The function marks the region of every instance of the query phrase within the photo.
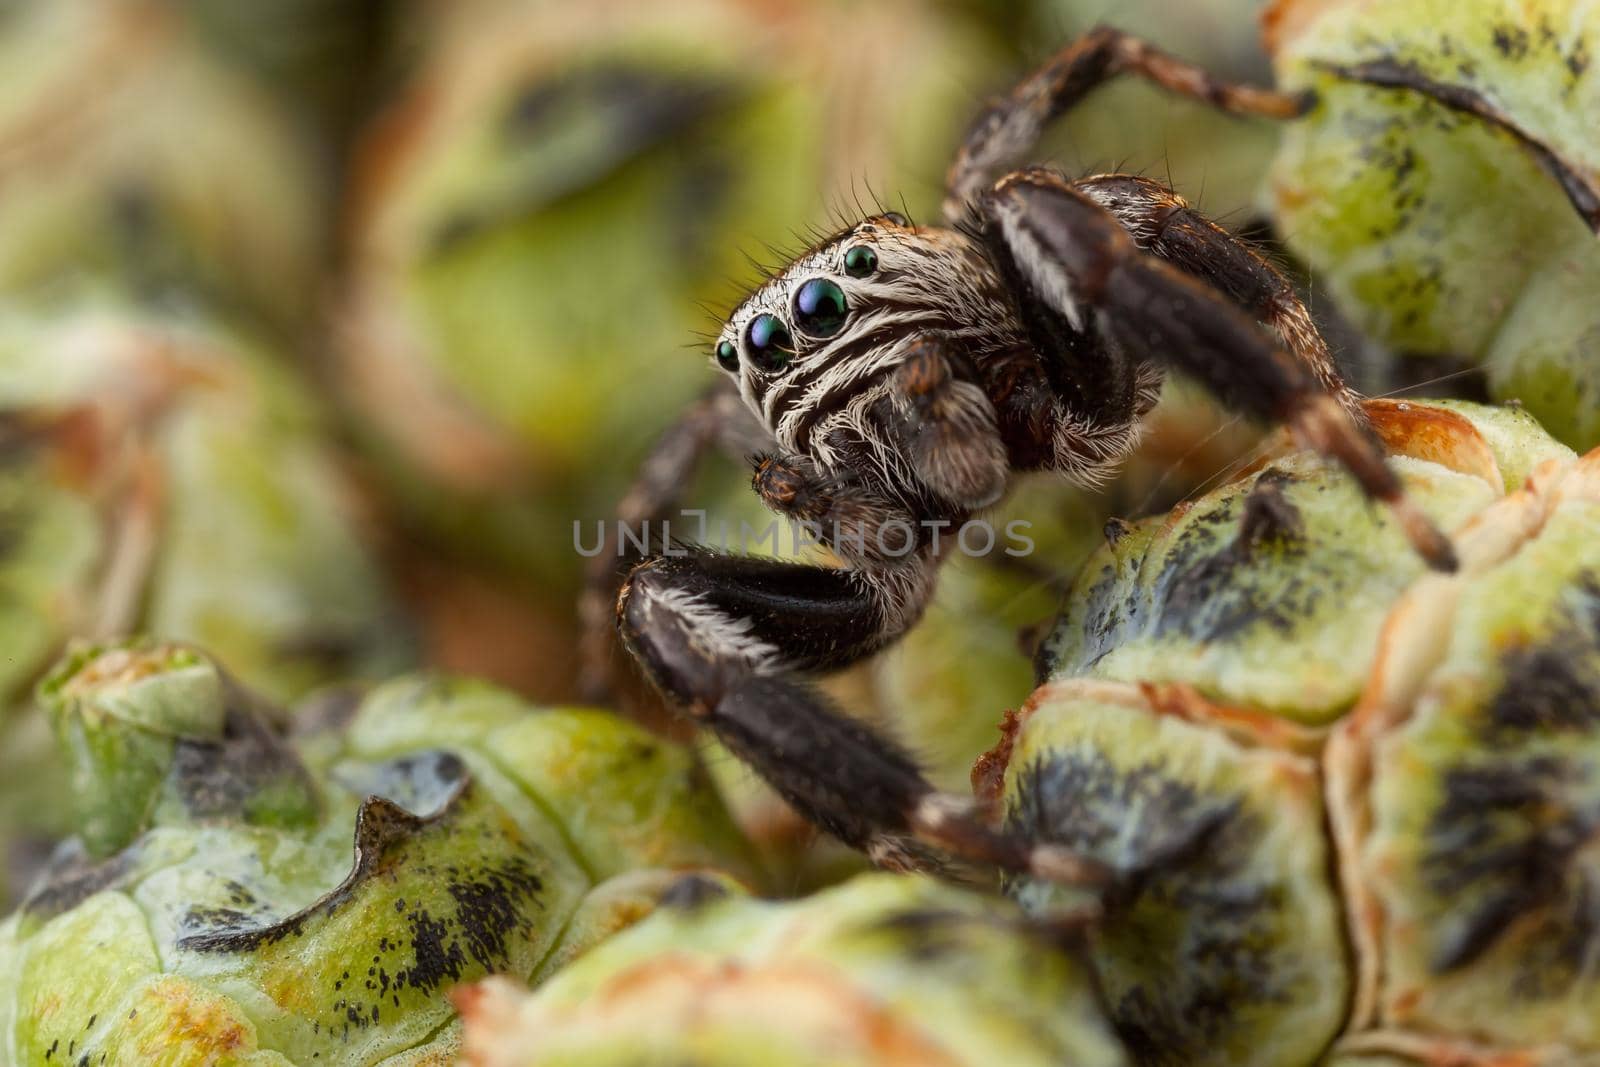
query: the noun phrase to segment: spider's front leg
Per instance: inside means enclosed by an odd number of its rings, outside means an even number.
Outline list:
[[[803,675],[847,667],[898,637],[932,587],[932,558],[908,559],[901,568],[849,571],[691,549],[684,555],[651,558],[633,569],[618,600],[619,623],[625,642],[667,697],[769,783],[806,818],[887,867],[917,866],[917,841],[968,860],[1075,884],[1102,885],[1108,873],[1100,866],[1058,846],[1035,845],[990,826],[970,799],[937,792],[903,750],[862,722],[842,714],[804,680]]]
[[[1288,425],[1303,444],[1346,465],[1368,495],[1389,505],[1418,554],[1439,570],[1455,569],[1454,551],[1448,539],[1409,500],[1373,436],[1315,374],[1223,293],[1140,248],[1115,215],[1088,193],[1049,171],[1031,170],[1006,176],[979,202],[989,242],[1025,282],[1031,294],[1065,318],[1097,332],[1114,348],[1151,364],[1169,366],[1197,380],[1235,410],[1260,419]]]

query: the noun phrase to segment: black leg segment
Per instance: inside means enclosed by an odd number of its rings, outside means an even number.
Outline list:
[[[1142,250],[1110,211],[1067,181],[1046,171],[1027,171],[1003,178],[983,200],[981,208],[1007,255],[1027,281],[1034,298],[1050,304],[1069,318],[1092,324],[1116,346],[1139,359],[1171,367],[1194,378],[1234,409],[1262,420],[1287,424],[1304,443],[1347,466],[1368,495],[1390,505],[1417,551],[1436,569],[1454,569],[1453,546],[1408,499],[1374,438],[1325,387],[1316,375],[1223,293]]]
[[[649,559],[634,569],[619,598],[619,623],[625,641],[669,700],[707,728],[810,821],[883,862],[899,865],[916,852],[904,843],[913,838],[961,858],[1059,880],[1099,884],[1106,872],[1065,849],[1033,844],[990,826],[971,799],[938,793],[906,752],[873,728],[838,711],[800,676],[847,666],[893,641],[916,612],[890,600],[917,586],[915,577],[895,582],[827,568],[694,551],[686,556]]]

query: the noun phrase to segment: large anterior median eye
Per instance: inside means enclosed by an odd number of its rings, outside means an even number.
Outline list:
[[[825,278],[815,278],[804,282],[795,297],[795,323],[805,334],[821,337],[831,336],[841,329],[847,317],[847,305],[844,292],[836,283]]]
[[[760,371],[772,372],[782,369],[792,359],[795,350],[791,334],[781,320],[770,314],[761,314],[751,321],[746,336],[746,347],[750,360]]]

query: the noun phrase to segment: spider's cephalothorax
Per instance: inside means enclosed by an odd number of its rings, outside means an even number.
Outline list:
[[[820,474],[865,482],[926,518],[957,519],[998,500],[1012,471],[1055,466],[1080,481],[1094,481],[1132,447],[1140,417],[1154,401],[1160,379],[1146,363],[1079,359],[1078,328],[1040,307],[1027,316],[1013,291],[1013,267],[993,254],[979,234],[912,225],[896,214],[870,218],[803,255],[747,298],[730,317],[715,346],[716,362],[733,378],[744,404],[785,455],[809,461]],[[1052,433],[1042,433],[1040,404],[1049,408]],[[1055,358],[1039,359],[1041,347]]]
[[[935,792],[909,756],[874,730],[830,707],[803,678],[857,662],[894,641],[917,620],[931,595],[948,529],[1001,499],[1016,472],[1045,469],[1093,483],[1130,451],[1167,368],[1186,373],[1245,415],[1288,425],[1302,443],[1344,463],[1369,496],[1390,506],[1416,549],[1437,568],[1453,567],[1450,543],[1407,500],[1301,301],[1271,264],[1158,183],[1126,174],[1073,179],[1039,167],[992,175],[1031,147],[1044,126],[1102,79],[1127,70],[1234,112],[1289,118],[1308,106],[1307,99],[1228,85],[1116,31],[1101,29],[1074,42],[980,115],[958,153],[947,180],[947,228],[917,227],[893,212],[874,216],[807,251],[753,292],[730,316],[712,349],[723,380],[660,441],[620,510],[622,522],[637,525],[665,515],[702,452],[716,444],[754,459],[754,488],[774,511],[811,524],[845,566],[811,566],[689,548],[631,561],[615,598],[616,555],[600,554],[585,603],[593,673],[601,676],[613,618],[626,644],[667,698],[714,734],[814,822],[888,866],[923,863],[934,850],[1054,878],[1089,881],[1112,876],[1060,847],[1015,838],[991,827],[967,800]]]

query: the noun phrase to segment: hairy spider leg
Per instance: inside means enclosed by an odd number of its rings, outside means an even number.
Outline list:
[[[1100,26],[1071,41],[1006,94],[991,101],[972,123],[947,173],[944,215],[953,225],[966,217],[975,201],[1001,169],[1019,162],[1033,149],[1046,127],[1102,84],[1124,73],[1134,74],[1179,95],[1194,98],[1233,114],[1285,119],[1301,116],[1316,100],[1311,93],[1288,94],[1219,80],[1200,68],[1112,27]]]
[[[1083,319],[1086,309],[1093,314],[1093,328],[1110,343],[1144,361],[1176,369],[1197,380],[1236,411],[1289,426],[1303,444],[1344,464],[1368,495],[1388,505],[1419,554],[1437,570],[1454,570],[1456,557],[1450,542],[1409,499],[1373,436],[1314,375],[1223,293],[1140,248],[1115,215],[1088,193],[1050,171],[1030,170],[1003,177],[982,200],[980,208],[997,252],[1007,256],[1035,294],[1069,318]]]
[[[907,752],[868,725],[841,713],[804,680],[803,675],[842,668],[867,657],[899,637],[921,606],[932,586],[933,558],[921,556],[898,572],[887,569],[846,570],[691,550],[687,556],[650,558],[633,570],[617,601],[618,621],[624,640],[666,695],[771,785],[808,820],[890,868],[922,866],[917,841],[961,858],[1066,883],[1099,886],[1110,880],[1108,870],[1062,846],[1032,842],[991,826],[973,799],[936,791]]]

